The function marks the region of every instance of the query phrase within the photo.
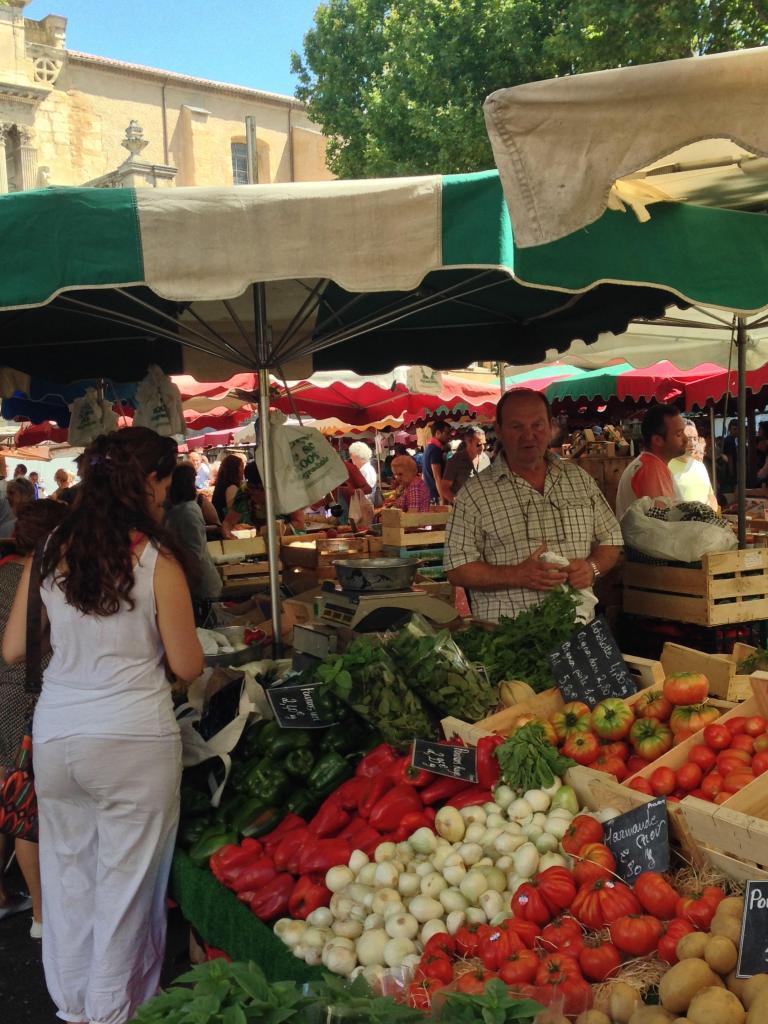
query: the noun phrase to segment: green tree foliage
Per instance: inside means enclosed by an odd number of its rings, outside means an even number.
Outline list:
[[[303,54],[292,54],[292,67],[299,77],[297,96],[308,104],[309,114],[328,137],[328,166],[341,178],[472,171],[494,165],[482,114],[483,98],[496,89],[559,75],[729,50],[768,43],[768,0],[327,0],[316,10],[314,27],[305,35]]]

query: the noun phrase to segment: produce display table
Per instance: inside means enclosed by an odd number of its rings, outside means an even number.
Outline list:
[[[207,944],[223,951],[234,960],[245,961],[253,960],[260,966],[270,981],[292,980],[302,982],[321,978],[323,970],[309,966],[292,954],[286,945],[243,904],[234,894],[219,883],[207,868],[196,867],[186,853],[177,849],[172,866],[170,889],[173,899],[177,902],[186,921],[191,924]]]

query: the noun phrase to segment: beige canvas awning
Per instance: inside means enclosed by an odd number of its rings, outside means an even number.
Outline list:
[[[618,208],[621,201],[645,218],[647,204],[664,198],[731,208],[746,208],[768,200],[768,120],[765,113],[768,94],[768,46],[735,52],[603,71],[532,83],[493,92],[485,102],[486,123],[510,212],[516,245],[521,249],[557,240],[597,220],[607,207]]]

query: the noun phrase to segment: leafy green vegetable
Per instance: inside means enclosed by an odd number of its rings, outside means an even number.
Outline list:
[[[391,997],[376,997],[363,977],[358,976],[354,981],[350,982],[336,976],[325,974],[321,983],[311,983],[310,990],[322,1005],[343,1008],[345,1016],[349,1015],[350,1019],[363,1021],[367,1024],[424,1024],[424,1014],[420,1011],[395,1002]]]
[[[453,639],[469,660],[482,663],[485,667],[490,681],[494,686],[504,680],[520,680],[528,683],[537,693],[555,685],[547,655],[571,636],[576,627],[576,615],[577,601],[572,590],[559,589],[551,592],[538,606],[521,613],[513,619],[502,615],[496,628],[490,632],[475,626],[455,634]]]
[[[499,763],[502,778],[512,789],[519,792],[551,786],[556,775],[562,777],[566,770],[574,765],[574,761],[562,755],[546,740],[543,726],[535,722],[529,722],[520,728],[495,749],[494,753]]]
[[[515,1021],[519,1024],[531,1024],[535,1016],[544,1009],[542,1005],[530,999],[521,999],[511,996],[506,985],[498,979],[490,979],[486,985],[482,995],[473,995],[456,992],[447,993],[440,1015],[441,1024],[510,1024]]]
[[[755,671],[764,671],[768,666],[768,649],[762,648],[758,648],[750,655],[740,662],[737,666],[737,672],[744,674],[750,674]]]

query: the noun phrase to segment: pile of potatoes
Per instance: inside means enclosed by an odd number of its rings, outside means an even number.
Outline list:
[[[721,901],[708,932],[694,932],[682,937],[677,946],[678,963],[667,971],[660,982],[658,1007],[641,1005],[639,994],[628,985],[618,982],[608,987],[604,1002],[579,1016],[575,1024],[768,1024],[768,974],[757,975],[747,980],[739,980],[735,976],[744,900],[740,897],[730,897]]]

